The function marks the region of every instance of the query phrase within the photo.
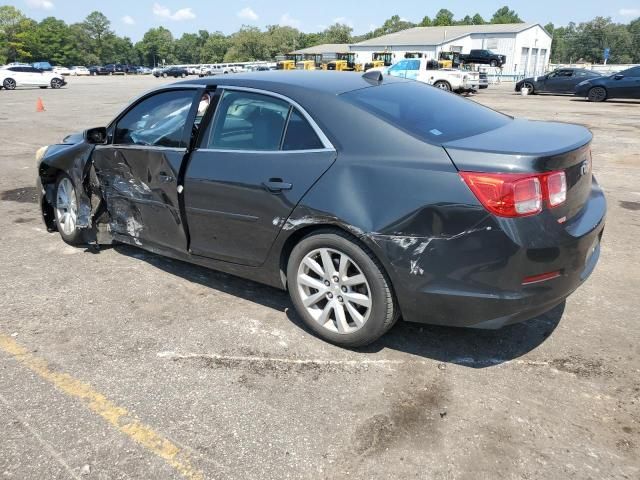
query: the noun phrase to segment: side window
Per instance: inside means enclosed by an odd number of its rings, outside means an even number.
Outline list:
[[[622,73],[626,76],[635,78],[636,77],[640,77],[640,67],[634,67],[624,72],[620,72]]]
[[[279,149],[289,108],[288,103],[272,97],[248,92],[225,91],[219,103],[209,138],[206,147],[217,149],[271,151]]]
[[[414,70],[419,70],[420,66],[420,60],[410,60],[407,62],[407,66],[406,69],[416,71]]]
[[[114,140],[114,144],[129,145],[157,146],[179,148],[186,148],[185,133],[187,119],[196,94],[194,90],[181,90],[160,93],[146,99],[139,103],[125,114],[116,125]]]
[[[392,66],[389,70],[390,71],[399,71],[406,70],[407,68],[407,60],[401,60],[401,61]]]
[[[295,109],[291,113],[285,135],[283,146],[283,150],[300,150],[319,149],[324,148],[324,146],[307,120]]]
[[[570,77],[573,75],[573,71],[571,70],[561,70],[558,75],[558,76],[563,77]]]

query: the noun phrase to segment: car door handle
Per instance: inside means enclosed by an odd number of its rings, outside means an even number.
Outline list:
[[[175,179],[172,175],[168,175],[164,172],[160,172],[158,176],[159,180],[164,183],[170,183],[174,181]]]
[[[263,183],[267,190],[273,193],[277,193],[286,190],[291,190],[293,186],[291,183],[284,182],[281,178],[272,178],[267,181]]]

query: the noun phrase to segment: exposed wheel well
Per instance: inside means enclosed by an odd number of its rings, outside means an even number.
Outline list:
[[[54,195],[54,191],[57,180],[60,175],[64,173],[62,170],[54,167],[42,165],[39,172],[40,180],[45,193],[41,202],[41,211],[45,223],[49,231],[55,231],[57,230],[54,219],[55,218],[54,213],[53,206],[50,201],[50,196]]]

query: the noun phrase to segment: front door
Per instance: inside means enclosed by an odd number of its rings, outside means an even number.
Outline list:
[[[562,93],[573,92],[573,70],[558,70],[549,74],[545,82],[545,90],[552,93]]]
[[[192,132],[199,96],[202,90],[193,88],[183,88],[153,94],[138,102],[116,121],[110,131],[110,144],[97,146],[93,154],[94,164],[108,211],[111,218],[110,225],[114,233],[131,237],[135,243],[142,245],[151,244],[186,251],[187,247],[186,233],[181,216],[177,186],[182,163],[186,155]]]
[[[640,67],[634,67],[623,72],[619,75],[615,75],[610,83],[611,87],[609,89],[611,98],[640,98]]]
[[[226,89],[221,95],[213,120],[200,138],[198,147],[192,152],[185,176],[185,208],[190,232],[190,251],[194,254],[240,264],[256,266],[264,262],[275,239],[292,211],[307,191],[335,160],[336,152],[310,118],[301,109],[278,97],[239,89]]]

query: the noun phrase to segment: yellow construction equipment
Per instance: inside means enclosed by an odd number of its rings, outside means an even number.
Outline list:
[[[442,51],[439,53],[438,62],[441,68],[458,68],[461,64],[459,57],[459,52]]]
[[[363,71],[363,64],[357,64],[355,60],[357,54],[350,52],[348,53],[337,53],[334,60],[327,62],[326,67],[327,70],[344,71],[357,71],[355,72]]]
[[[302,58],[302,54],[286,54],[283,58],[278,60],[277,63],[277,70],[292,70],[296,69],[297,62]]]
[[[322,69],[323,66],[322,61],[322,54],[304,54],[303,59],[296,64],[296,68],[300,70],[311,70]]]

